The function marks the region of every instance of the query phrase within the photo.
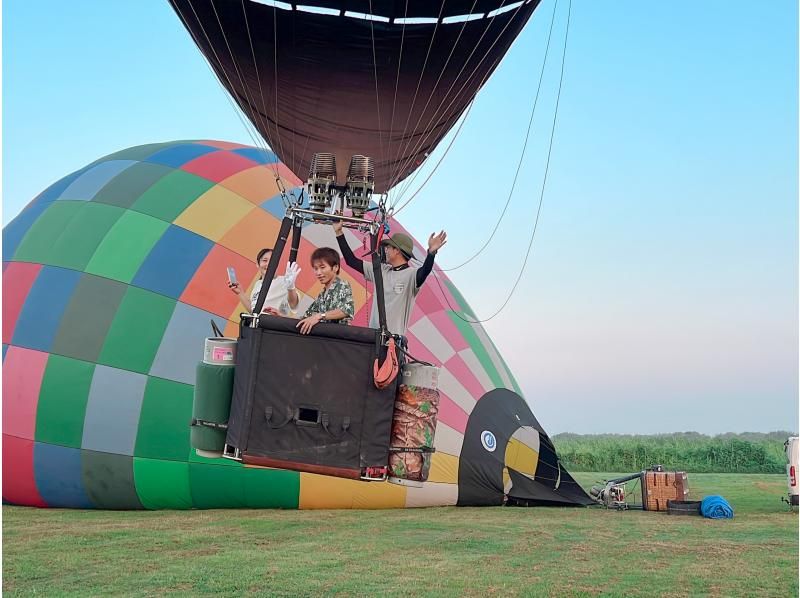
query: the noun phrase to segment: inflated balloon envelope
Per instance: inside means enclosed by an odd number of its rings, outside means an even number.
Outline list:
[[[51,507],[117,509],[258,508],[391,508],[441,505],[590,504],[591,500],[558,461],[557,452],[496,347],[455,285],[435,266],[433,277],[420,289],[408,329],[408,351],[414,356],[440,365],[438,422],[428,478],[421,488],[374,483],[201,457],[190,447],[190,425],[197,367],[212,318],[229,337],[237,336],[241,306],[226,284],[226,267],[234,267],[244,283],[256,281],[255,254],[278,229],[286,210],[274,177],[277,171],[296,190],[303,184],[269,152],[226,142],[205,140],[168,142],[123,149],[65,176],[35,197],[3,230],[3,500],[10,504]],[[354,323],[364,326],[369,319],[370,299],[364,279],[345,266],[343,275],[352,285],[356,306]],[[309,224],[296,259],[306,265],[314,249],[333,243],[330,226]],[[311,347],[322,341],[325,329],[369,330],[358,326],[318,324],[310,337],[300,338],[291,326],[266,333]],[[346,342],[363,353],[363,385],[372,392],[373,336]],[[306,267],[297,282],[303,310],[318,291],[316,280]],[[315,420],[313,404],[296,405],[297,420]],[[382,436],[380,456],[364,463],[384,463],[390,439]],[[345,231],[352,248],[362,245],[363,235]],[[330,416],[327,426],[339,435],[344,421]],[[294,349],[300,370],[310,360],[307,352]],[[388,431],[393,396],[378,399],[386,402],[385,425]],[[252,415],[266,427],[266,409]],[[408,232],[391,218],[392,232]],[[298,433],[320,428],[295,426]],[[275,422],[285,411],[273,409]],[[272,316],[274,327],[284,319]],[[415,252],[425,251],[415,240]]]
[[[456,123],[539,5],[539,1],[473,0],[303,0],[302,5],[279,2],[192,0],[169,0],[172,6],[228,92],[282,161],[295,173],[309,172],[314,154],[330,151],[337,162],[337,181],[345,181],[352,155],[365,155],[374,158],[374,191],[384,193],[415,171]]]

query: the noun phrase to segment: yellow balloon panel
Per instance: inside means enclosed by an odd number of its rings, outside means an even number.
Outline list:
[[[458,484],[458,472],[459,462],[458,457],[444,453],[435,452],[432,457],[428,480],[430,482],[434,482]]]
[[[534,477],[538,462],[539,454],[526,444],[514,438],[512,438],[507,445],[505,453],[505,465],[509,468],[529,476]]]
[[[300,478],[300,492],[299,509],[374,509],[403,508],[406,503],[406,488],[401,486],[385,482],[375,482],[371,483],[306,473],[301,473]]]
[[[253,204],[235,193],[221,186],[217,185],[205,193],[196,200],[175,220],[175,224],[214,241],[218,241],[235,225],[256,208]]]

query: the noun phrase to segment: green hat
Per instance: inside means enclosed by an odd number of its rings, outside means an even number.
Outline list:
[[[389,238],[382,239],[382,244],[391,245],[402,252],[407,259],[411,259],[413,256],[413,242],[410,236],[402,233],[396,233]]]

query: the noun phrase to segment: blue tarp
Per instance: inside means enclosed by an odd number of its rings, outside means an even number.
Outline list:
[[[726,519],[733,518],[734,514],[732,507],[729,504],[722,496],[716,495],[713,495],[704,497],[700,506],[700,513],[705,517],[715,519]]]

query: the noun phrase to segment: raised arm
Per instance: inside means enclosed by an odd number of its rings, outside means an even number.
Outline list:
[[[363,261],[357,258],[349,246],[344,235],[341,223],[335,223],[333,226],[339,248],[343,258],[346,264],[363,275],[364,273],[364,265]]]
[[[249,313],[252,308],[251,304],[250,299],[241,288],[238,282],[234,284],[228,282],[228,287],[239,299],[240,303],[245,309]]]
[[[422,286],[428,276],[431,272],[433,268],[435,256],[439,249],[446,244],[446,233],[442,231],[437,235],[432,233],[428,242],[428,251],[422,266],[416,271],[416,287],[418,288]]]
[[[422,286],[428,276],[431,272],[434,264],[435,254],[427,253],[426,257],[422,265],[416,272],[416,287],[418,288]]]

